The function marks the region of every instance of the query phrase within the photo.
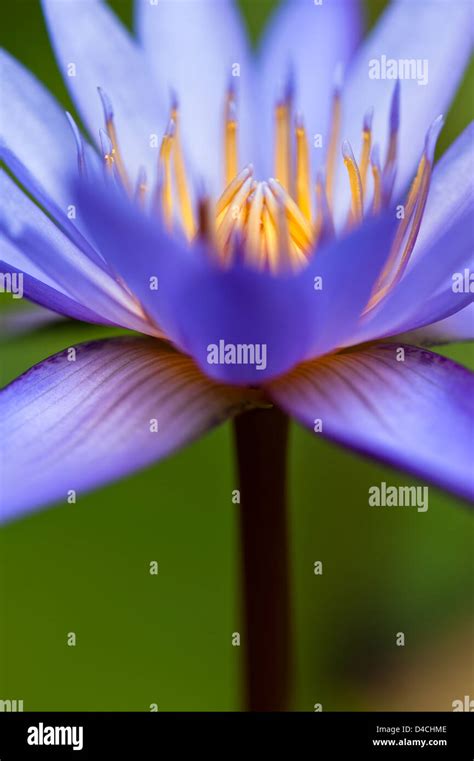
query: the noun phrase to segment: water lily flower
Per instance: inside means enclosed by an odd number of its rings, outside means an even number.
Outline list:
[[[2,51],[2,159],[16,180],[2,170],[2,273],[23,274],[26,297],[67,317],[136,330],[149,338],[128,336],[71,347],[29,370],[1,393],[1,419],[10,443],[4,450],[3,519],[15,518],[37,506],[66,499],[69,489],[83,492],[165,456],[223,420],[252,406],[276,405],[319,434],[418,475],[464,497],[472,496],[472,375],[460,366],[417,345],[472,337],[472,289],[468,275],[473,246],[473,126],[469,126],[434,167],[433,158],[437,135],[470,53],[470,3],[393,3],[362,44],[359,3],[337,1],[320,5],[304,0],[284,3],[269,24],[258,58],[252,59],[236,9],[231,2],[136,2],[137,40],[133,39],[106,5],[96,0],[43,0],[44,11],[59,66],[92,142],[37,80],[6,52]],[[370,66],[382,56],[394,61],[428,60],[429,81],[371,79]]]
[[[318,434],[435,483],[466,499],[472,495],[473,376],[466,368],[419,346],[472,338],[472,301],[473,125],[469,126],[434,167],[435,141],[470,54],[471,3],[393,2],[364,42],[358,2],[284,2],[270,22],[257,57],[252,56],[236,9],[230,1],[136,1],[136,40],[100,0],[43,0],[44,13],[59,66],[89,137],[30,73],[2,50],[1,158],[10,172],[1,171],[1,272],[23,275],[25,297],[64,316],[105,325],[116,325],[141,333],[69,347],[32,368],[1,392],[3,474],[2,513],[4,521],[118,478],[167,455],[229,417],[252,407],[276,405]],[[391,80],[371,77],[371,65],[382,61],[428,61],[428,82],[404,78],[400,67]]]
[[[435,141],[471,53],[472,3],[393,1],[365,41],[360,6],[357,0],[283,1],[268,25],[258,55],[253,56],[232,0],[136,0],[136,38],[132,37],[102,0],[41,0],[57,60],[82,123],[65,112],[39,82],[4,50],[0,54],[2,91],[0,136],[2,208],[0,218],[2,287],[66,317],[129,330],[126,335],[72,346],[34,366],[0,392],[0,417],[2,428],[1,517],[6,522],[53,502],[63,503],[164,457],[234,415],[240,489],[248,708],[280,709],[288,706],[291,641],[285,510],[286,437],[288,416],[324,437],[413,474],[467,499],[473,498],[473,373],[425,347],[473,337],[473,123],[463,132],[435,166]]]

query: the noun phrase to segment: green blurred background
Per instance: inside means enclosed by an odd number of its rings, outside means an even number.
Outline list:
[[[79,500],[78,504],[49,509],[5,528],[1,533],[0,664],[0,699],[23,699],[25,710],[148,710],[153,702],[162,710],[239,710],[243,649],[231,646],[232,633],[240,630],[237,514],[230,495],[236,484],[232,465],[231,427],[226,425],[167,461]],[[374,510],[367,506],[367,488],[384,480],[394,485],[416,483],[409,478],[339,449],[291,426],[291,543],[296,651],[292,708],[311,711],[317,702],[326,710],[451,710],[452,701],[474,693],[472,666],[473,521],[465,506],[431,488],[429,512]],[[73,109],[54,62],[38,3],[22,0],[3,6],[4,45],[45,83],[67,107]],[[2,385],[48,355],[80,341],[112,334],[108,329],[66,322],[2,343]],[[474,72],[470,67],[439,142],[442,151],[472,118]],[[274,0],[241,0],[253,41],[275,4]],[[474,357],[469,347],[461,345],[442,352],[474,369]],[[367,24],[372,25],[386,3],[367,2]],[[128,25],[132,20],[131,2],[111,3]],[[76,632],[77,647],[67,647],[67,632]],[[395,646],[395,634],[404,631],[406,647]],[[149,575],[149,563],[159,561],[159,575]],[[313,563],[323,561],[323,576],[313,574]],[[12,307],[9,296],[0,305]]]

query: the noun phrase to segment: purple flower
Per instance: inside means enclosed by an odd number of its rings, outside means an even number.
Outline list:
[[[311,0],[284,3],[269,24],[258,57],[252,57],[234,5],[229,1],[136,1],[136,41],[100,0],[42,0],[46,19],[62,74],[92,143],[35,78],[5,52],[1,53],[2,108],[0,152],[10,172],[0,171],[3,206],[0,218],[1,273],[23,275],[24,293],[32,301],[68,317],[145,333],[73,346],[32,368],[2,391],[0,396],[3,450],[2,516],[6,520],[122,476],[167,455],[225,419],[248,408],[274,403],[318,434],[427,479],[467,499],[473,495],[473,375],[460,366],[419,346],[472,338],[473,124],[459,137],[436,166],[432,166],[436,139],[471,52],[472,4],[464,2],[393,2],[364,43],[358,1],[331,0],[320,5]]]

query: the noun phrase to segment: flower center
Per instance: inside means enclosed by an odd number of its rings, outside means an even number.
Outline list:
[[[144,170],[140,172],[134,189],[128,176],[119,148],[111,103],[105,93],[99,88],[104,111],[106,129],[100,131],[105,170],[114,176],[140,204],[157,211],[170,231],[179,226],[189,241],[199,237],[207,240],[222,266],[229,267],[238,255],[251,267],[272,272],[301,269],[316,253],[319,246],[335,235],[333,216],[334,181],[341,127],[341,85],[336,83],[333,91],[331,121],[324,169],[312,181],[308,140],[302,117],[294,114],[292,87],[287,85],[285,95],[275,104],[274,177],[264,181],[256,181],[251,163],[239,171],[237,110],[235,89],[230,86],[225,101],[223,127],[224,190],[215,204],[205,196],[192,203],[180,133],[180,116],[177,101],[172,102],[169,122],[160,146],[158,183],[150,194]],[[372,144],[372,110],[363,119],[360,154],[357,161],[348,140],[342,142],[342,156],[347,172],[351,198],[345,228],[350,229],[359,224],[367,217],[377,215],[390,204],[397,165],[400,87],[397,81],[393,94],[390,115],[388,147],[382,167],[378,146]],[[443,120],[439,116],[431,126],[426,137],[425,145],[386,264],[377,282],[365,312],[377,305],[402,277],[416,241],[428,195],[435,145]],[[369,192],[369,170],[373,178]]]

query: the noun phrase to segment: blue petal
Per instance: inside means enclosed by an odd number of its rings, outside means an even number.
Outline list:
[[[408,332],[400,338],[405,342],[425,346],[429,346],[447,344],[458,342],[474,341],[474,305],[472,302],[470,305],[456,312],[445,319],[423,327],[417,330]]]
[[[320,134],[324,136],[323,146],[325,146],[330,119],[331,101],[336,70],[347,66],[362,36],[363,18],[359,0],[333,0],[318,5],[312,0],[285,0],[272,17],[262,42],[260,55],[258,128],[263,138],[261,149],[265,156],[264,175],[274,175],[271,149],[274,131],[274,107],[286,84],[289,74],[293,79],[296,110],[301,112],[310,137],[314,167],[319,166],[324,158],[324,151],[321,147],[313,148],[313,135]]]
[[[345,340],[354,333],[359,323],[360,316],[369,299],[375,283],[389,255],[397,223],[396,219],[390,211],[380,217],[367,221],[351,234],[317,252],[311,268],[315,276],[321,275],[322,281],[322,289],[314,292],[317,299],[317,311],[315,315],[315,337],[305,358],[309,359],[325,354],[344,344]]]
[[[6,240],[0,235],[1,252],[0,257],[0,272],[22,276],[22,296],[35,303],[45,308],[45,313],[50,315],[54,312],[59,315],[86,322],[109,325],[114,324],[87,306],[79,303],[65,292],[58,284],[53,282],[42,272],[37,270],[10,241]],[[23,310],[19,313],[15,312],[9,321],[8,314],[4,315],[6,324],[2,321],[2,328],[9,332],[8,324],[13,322],[13,331],[15,327],[13,317],[18,314],[20,322],[23,316],[28,320],[28,313]],[[30,329],[35,326],[32,322]],[[52,310],[49,314],[46,310]]]
[[[453,287],[454,279],[463,274],[465,269],[473,270],[474,228],[472,222],[474,211],[474,188],[472,180],[474,173],[473,127],[469,126],[457,140],[434,169],[428,200],[419,237],[413,255],[413,261],[396,287],[362,325],[360,331],[352,338],[354,342],[407,332],[443,319],[465,307],[472,298],[469,289],[460,291]]]
[[[468,218],[473,211],[474,197],[473,179],[474,175],[474,122],[470,123],[444,154],[434,169],[427,202],[422,223],[415,247],[411,257],[410,266],[429,254],[432,245],[447,229],[455,224],[460,218]],[[425,259],[428,267],[429,260]]]
[[[241,168],[248,163],[257,161],[253,138],[257,129],[256,114],[252,112],[254,80],[253,64],[242,22],[232,0],[199,0],[195,2],[179,2],[164,0],[152,4],[147,0],[136,0],[136,17],[138,34],[149,60],[157,85],[160,102],[170,103],[170,92],[175,92],[180,106],[180,125],[185,147],[195,171],[205,180],[209,190],[215,194],[221,194],[224,181],[223,125],[226,91],[231,81],[236,86],[238,107],[239,157]]]
[[[433,244],[430,250],[429,261],[418,262],[412,270],[406,274],[402,281],[372,313],[352,339],[351,344],[414,330],[445,318],[466,307],[473,299],[473,295],[469,290],[469,285],[463,290],[453,287],[454,279],[464,278],[465,270],[472,271],[473,233],[469,217],[460,220]]]
[[[19,161],[28,167],[31,174],[58,205],[65,209],[70,201],[68,181],[71,172],[76,166],[76,148],[72,132],[65,114],[53,97],[35,78],[4,50],[0,50],[0,78],[2,89],[0,113],[0,138],[16,155]]]
[[[144,55],[110,9],[99,0],[42,0],[46,20],[61,71],[81,116],[91,135],[99,147],[99,129],[104,126],[104,112],[97,88],[101,87],[109,96],[113,106],[115,125],[123,158],[134,183],[140,167],[144,166],[150,179],[155,175],[158,146],[157,141],[150,138],[154,135],[160,138],[164,130],[167,116],[167,103],[160,102],[152,81]]]
[[[85,256],[21,190],[5,172],[0,169],[0,194],[4,201],[0,217],[0,233],[14,245],[8,247],[2,246],[1,258],[15,269],[21,269],[32,277],[67,295],[73,300],[110,322],[137,329],[146,329],[145,320],[139,316],[133,300],[115,280]]]
[[[322,421],[321,435],[434,483],[465,499],[474,499],[474,475],[472,464],[474,453],[474,374],[450,360],[427,351],[408,346],[377,344],[370,347],[340,353],[301,366],[292,373],[270,384],[268,388],[271,397],[287,412],[313,431],[317,419]],[[400,348],[404,348],[404,359],[400,362]]]
[[[388,142],[389,119],[393,80],[369,78],[369,62],[382,59],[409,60],[427,62],[427,82],[424,86],[415,79],[402,79],[400,91],[399,155],[394,191],[396,195],[406,188],[414,173],[423,149],[424,138],[429,126],[438,115],[446,112],[459,84],[472,52],[473,3],[462,0],[432,0],[428,1],[398,0],[390,5],[354,59],[343,91],[343,121],[342,136],[350,141],[358,156],[363,118],[369,108],[374,107],[373,131],[375,142],[379,143],[383,158]],[[347,184],[344,167],[340,161],[338,188],[342,188],[338,204],[347,209]]]
[[[83,234],[84,228],[83,223],[76,212],[74,224],[65,211],[70,208],[71,202],[70,190],[68,191],[67,206],[59,205],[32,174],[30,170],[21,162],[16,154],[0,141],[0,157],[17,180],[26,190],[45,210],[76,246],[97,265],[103,269],[105,268],[105,263],[92,245]],[[70,186],[70,178],[64,185]]]
[[[12,520],[51,502],[67,503],[73,491],[78,502],[86,491],[122,477],[168,455],[250,404],[255,395],[250,392],[223,387],[205,378],[190,361],[154,339],[124,337],[79,345],[47,359],[24,374],[0,393],[1,441],[9,444],[2,449],[1,522]]]

